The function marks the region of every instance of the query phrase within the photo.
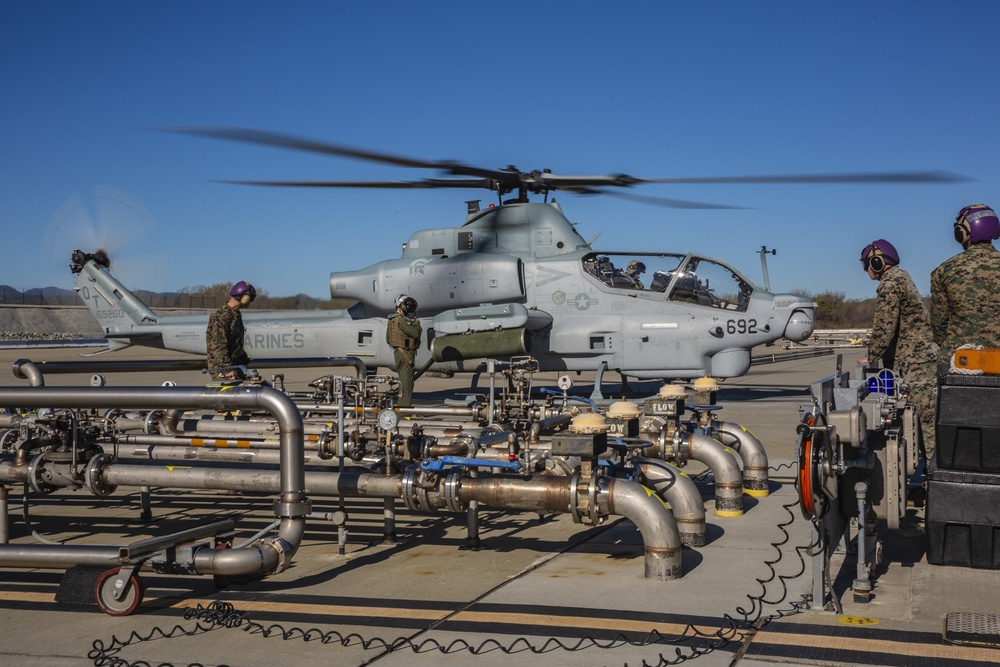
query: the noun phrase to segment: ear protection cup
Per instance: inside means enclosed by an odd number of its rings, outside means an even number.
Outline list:
[[[964,247],[970,239],[970,232],[966,225],[960,222],[954,224],[954,236],[956,241]]]
[[[873,254],[868,261],[868,266],[877,274],[881,273],[886,267],[885,262],[881,256]]]
[[[248,292],[243,294],[240,298],[240,303],[242,307],[246,307],[250,304],[252,300]]]

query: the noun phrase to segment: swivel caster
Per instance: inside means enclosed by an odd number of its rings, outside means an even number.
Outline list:
[[[100,575],[95,585],[94,593],[98,607],[105,613],[112,616],[126,616],[132,614],[142,602],[144,593],[144,587],[138,575],[133,572],[127,576],[121,576],[121,568],[112,568]]]

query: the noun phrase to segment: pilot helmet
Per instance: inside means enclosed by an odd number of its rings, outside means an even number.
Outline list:
[[[230,293],[230,296],[240,301],[243,306],[247,306],[255,300],[256,296],[256,291],[252,284],[245,281],[240,281],[232,286]]]
[[[957,215],[954,225],[955,239],[965,247],[971,244],[989,242],[1000,237],[1000,220],[992,209],[982,203],[963,207]]]
[[[631,276],[632,274],[637,275],[646,272],[646,267],[644,263],[640,261],[636,260],[631,260],[627,266],[627,271]]]
[[[406,314],[411,316],[416,312],[418,305],[415,299],[405,294],[401,294],[396,300],[395,304],[397,309],[401,309]]]
[[[863,250],[861,254],[861,262],[863,267],[866,271],[870,268],[877,274],[881,274],[889,265],[899,265],[899,257],[898,253],[893,245],[884,239],[879,239],[867,245]]]

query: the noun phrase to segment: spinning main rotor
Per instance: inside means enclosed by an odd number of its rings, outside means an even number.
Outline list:
[[[517,202],[527,202],[529,193],[547,195],[558,190],[578,194],[606,194],[674,208],[697,208],[728,209],[737,207],[618,192],[614,189],[650,184],[770,184],[927,183],[968,181],[966,177],[941,171],[883,172],[717,177],[640,178],[626,174],[591,175],[562,175],[553,173],[548,169],[525,172],[512,165],[498,169],[480,167],[451,160],[424,160],[304,138],[263,130],[221,126],[166,128],[173,132],[350,158],[409,168],[432,169],[454,178],[427,178],[415,180],[357,181],[307,181],[237,180],[223,182],[267,186],[367,188],[395,189],[466,188],[484,189],[497,192],[502,204],[504,195],[517,190]]]

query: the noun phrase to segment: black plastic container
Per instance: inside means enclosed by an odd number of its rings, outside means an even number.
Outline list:
[[[925,524],[927,543],[927,562],[933,564],[961,566],[979,568],[1000,569],[1000,474],[936,469],[929,474]]]
[[[1000,473],[1000,376],[946,374],[941,376],[938,389],[936,427],[936,464],[939,469],[978,472]]]

